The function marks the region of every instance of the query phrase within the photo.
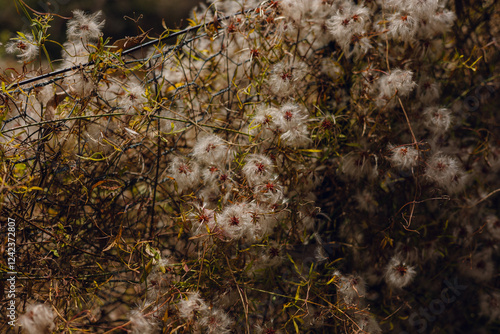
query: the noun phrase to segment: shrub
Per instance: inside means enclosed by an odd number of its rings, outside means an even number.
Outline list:
[[[487,28],[498,22],[498,7],[494,1],[463,7],[461,1],[331,1],[327,0],[237,1],[223,0],[195,10],[186,31],[167,30],[159,37],[129,49],[127,41],[113,44],[99,32],[104,24],[101,13],[73,12],[60,61],[47,59],[49,66],[60,69],[49,73],[42,61],[49,38],[51,15],[34,13],[31,32],[19,33],[5,49],[18,54],[22,69],[2,73],[2,214],[17,220],[18,297],[32,305],[22,322],[25,332],[36,333],[54,327],[56,332],[112,332],[124,329],[136,333],[173,332],[239,333],[322,332],[326,333],[435,332],[494,330],[499,325],[497,269],[500,149],[497,130],[498,33]],[[31,324],[38,318],[27,314],[43,309],[43,324]]]

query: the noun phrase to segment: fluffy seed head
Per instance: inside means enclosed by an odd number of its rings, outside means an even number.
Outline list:
[[[430,180],[452,193],[462,190],[468,180],[464,172],[460,166],[459,161],[455,158],[438,153],[436,153],[431,157],[427,163],[427,167],[424,175]]]
[[[397,93],[400,97],[407,96],[415,88],[416,84],[412,79],[413,73],[408,70],[394,69],[391,74],[382,76],[379,80],[380,97],[385,99],[389,99]]]
[[[193,155],[199,162],[207,164],[216,165],[220,165],[224,163],[227,157],[228,150],[222,139],[215,135],[211,134],[199,138],[193,149]]]
[[[11,40],[6,46],[6,52],[12,54],[16,53],[21,62],[28,62],[33,60],[37,56],[39,52],[39,48],[35,41],[33,37],[30,33],[27,33],[22,35],[24,36],[19,35],[19,37],[13,38]]]
[[[399,257],[395,256],[390,261],[386,268],[385,277],[386,283],[391,287],[400,289],[408,285],[412,281],[416,274],[416,272],[414,268],[408,265],[403,261]]]
[[[219,226],[229,238],[234,239],[238,239],[242,237],[246,231],[252,232],[253,226],[252,221],[253,223],[252,213],[248,204],[238,203],[239,204],[234,204],[227,207],[224,210],[217,219],[217,222]]]
[[[273,67],[272,73],[269,79],[269,85],[272,92],[276,95],[280,97],[288,96],[292,94],[297,84],[303,79],[307,72],[307,65],[301,62],[288,63],[284,61],[277,64]]]
[[[139,310],[133,310],[130,315],[130,319],[132,330],[131,334],[150,334],[154,333],[155,328],[155,324],[149,319],[146,318],[143,313]]]
[[[403,169],[408,169],[412,168],[416,166],[418,162],[419,153],[418,150],[410,146],[394,146],[390,145],[389,148],[391,152],[389,159],[391,161],[392,165],[398,168]]]
[[[242,170],[243,174],[251,185],[263,183],[267,181],[271,178],[274,168],[273,168],[271,159],[266,156],[259,154],[255,154],[253,155],[249,155],[246,159],[246,163]]]
[[[448,108],[429,107],[424,110],[425,124],[434,134],[442,133],[448,130],[452,121],[451,112]]]
[[[220,309],[212,308],[214,309],[209,310],[205,316],[199,320],[199,324],[207,329],[207,333],[216,334],[221,334],[230,333],[233,322],[229,316],[225,312]]]
[[[208,310],[208,307],[205,302],[200,296],[199,292],[189,294],[186,298],[181,299],[177,305],[179,312],[180,316],[185,319],[193,319],[195,314],[204,312]]]
[[[174,178],[177,184],[179,191],[183,191],[183,190],[188,188],[193,187],[199,183],[199,178],[200,174],[198,165],[192,161],[188,162],[181,158],[177,157],[172,161],[168,170],[169,175]]]
[[[51,309],[48,305],[42,304],[32,305],[27,308],[27,312],[23,315],[19,317],[19,322],[22,327],[26,333],[31,334],[46,334],[51,333],[54,327],[54,320],[55,316]]]
[[[99,22],[102,12],[100,11],[91,15],[86,15],[83,11],[79,10],[75,10],[73,13],[73,18],[68,21],[67,36],[69,41],[75,42],[80,41],[84,44],[94,41],[98,39],[101,33],[101,29],[103,28],[105,21],[103,20]]]

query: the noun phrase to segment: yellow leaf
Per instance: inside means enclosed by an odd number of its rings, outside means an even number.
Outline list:
[[[100,161],[106,160],[107,159],[102,153],[98,152],[95,152],[91,157],[87,157],[81,156],[77,154],[75,155],[78,157],[85,160]],[[102,156],[99,158],[94,158],[94,156]]]
[[[329,285],[333,283],[333,282],[337,280],[337,276],[334,276],[325,284]]]
[[[316,149],[301,149],[300,151],[304,152],[308,152],[317,153],[322,152],[322,150]]]
[[[293,318],[293,322],[296,333],[300,333],[298,325],[295,320],[295,318]]]

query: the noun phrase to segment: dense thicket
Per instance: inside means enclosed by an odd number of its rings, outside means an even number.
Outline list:
[[[106,332],[159,333],[424,333],[496,332],[500,326],[500,296],[497,265],[499,257],[500,158],[498,89],[499,7],[494,1],[474,3],[427,0],[334,1],[326,0],[236,1],[216,1],[196,10],[186,31],[165,30],[161,38],[131,53],[130,47],[147,36],[112,43],[100,32],[105,24],[102,13],[73,12],[60,60],[46,60],[45,44],[50,43],[50,15],[33,15],[31,30],[15,35],[5,50],[17,55],[22,66],[3,72],[1,97],[2,127],[2,216],[17,220],[17,287],[19,323],[26,333]],[[45,76],[48,65],[57,71]]]

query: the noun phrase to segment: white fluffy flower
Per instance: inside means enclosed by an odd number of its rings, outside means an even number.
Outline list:
[[[272,138],[276,134],[277,130],[277,126],[273,120],[276,117],[278,117],[279,111],[277,108],[271,107],[262,107],[257,110],[249,127],[249,133],[254,136],[260,135],[264,139]]]
[[[26,333],[31,334],[46,334],[51,333],[54,327],[54,320],[55,316],[50,306],[43,304],[34,305],[28,306],[27,311],[25,314],[19,317],[19,322],[22,327]]]
[[[250,184],[258,184],[266,182],[270,179],[272,175],[274,170],[271,159],[264,155],[258,154],[246,156],[246,163],[242,170],[244,175]]]
[[[272,71],[268,82],[270,88],[273,93],[279,97],[285,97],[291,95],[294,91],[298,83],[303,79],[307,72],[307,66],[302,62],[298,61],[294,62],[290,62],[282,61],[274,66]]]
[[[169,175],[175,179],[179,192],[188,188],[193,187],[199,183],[199,179],[200,175],[199,168],[197,164],[192,162],[188,162],[181,158],[177,157],[172,160],[168,170]]]
[[[357,61],[360,57],[365,55],[372,46],[369,38],[365,36],[358,35],[354,35],[351,40],[351,49],[347,54],[348,58],[349,57],[353,55]]]
[[[408,265],[397,256],[394,256],[390,261],[386,268],[385,277],[386,283],[390,286],[394,288],[402,288],[408,285],[412,281],[416,274],[416,272],[414,268]]]
[[[90,75],[79,71],[72,75],[66,77],[63,82],[68,88],[70,92],[74,94],[79,97],[84,97],[89,96],[93,92],[96,87],[96,85],[92,79]]]
[[[464,187],[467,179],[457,159],[440,153],[436,153],[431,157],[427,163],[427,167],[424,175],[430,180],[452,193],[459,191]]]
[[[215,215],[213,210],[208,209],[203,206],[196,206],[197,209],[197,213],[191,213],[190,216],[192,223],[192,235],[197,236],[207,234],[209,230],[212,231],[215,229]]]
[[[146,92],[145,88],[140,85],[141,84],[131,84],[130,87],[124,89],[125,92],[120,100],[121,101],[121,105],[127,112],[131,109],[142,110],[144,104],[148,101],[146,97]]]
[[[390,145],[389,148],[391,152],[391,156],[389,158],[393,166],[402,169],[409,169],[414,167],[418,164],[418,160],[419,154],[418,150],[410,146],[396,146]]]
[[[403,42],[404,41],[408,42],[413,40],[416,33],[418,29],[418,20],[414,16],[397,12],[389,17],[389,22],[388,34],[391,38],[396,39],[400,38]]]
[[[33,37],[31,33],[22,34],[18,33],[20,37],[12,38],[11,41],[6,46],[6,53],[17,53],[17,57],[19,57],[21,61],[26,62],[32,61],[38,54],[39,48],[36,42]]]
[[[293,103],[285,103],[279,110],[276,116],[273,120],[278,126],[281,131],[284,132],[297,128],[299,126],[303,125],[305,120],[307,120],[308,116],[304,110],[300,105]]]
[[[437,34],[442,34],[450,30],[456,18],[456,16],[454,12],[447,10],[438,10],[426,20],[426,24],[424,25],[422,30],[421,35],[428,36],[433,36]]]
[[[72,67],[76,65],[80,65],[89,62],[89,56],[91,51],[88,46],[84,45],[80,42],[76,41],[77,42],[65,42],[63,46],[62,56],[64,60],[62,67]]]
[[[218,165],[224,164],[227,158],[228,149],[223,140],[219,137],[215,135],[211,134],[199,138],[193,149],[193,155],[199,162],[207,164]]]
[[[370,314],[365,311],[357,313],[356,313],[355,317],[355,321],[362,333],[373,334],[378,334],[382,333],[382,330],[373,315]]]
[[[219,309],[213,308],[208,311],[204,317],[200,319],[199,324],[207,329],[206,333],[215,334],[223,334],[230,333],[233,322],[229,316],[223,311]]]
[[[426,77],[424,77],[419,80],[419,83],[417,88],[417,92],[418,100],[425,106],[427,106],[431,103],[435,101],[439,98],[440,91],[439,90],[439,84],[433,79]]]
[[[146,318],[140,310],[133,310],[130,315],[130,319],[132,330],[131,334],[149,334],[154,333],[155,328],[155,324],[149,319]]]
[[[352,275],[344,276],[337,272],[336,274],[339,278],[338,287],[338,291],[339,295],[343,298],[345,303],[351,305],[359,304],[361,298],[365,297],[366,293],[366,285],[363,279],[358,275]]]
[[[434,13],[438,10],[439,5],[438,0],[384,0],[383,2],[385,7],[396,9],[410,13],[411,13],[421,19],[427,19]]]
[[[239,204],[234,204],[227,207],[224,210],[217,218],[217,222],[219,226],[229,238],[233,239],[237,239],[241,238],[246,231],[252,229],[253,216],[250,204],[238,203]]]
[[[451,112],[448,108],[440,108],[433,106],[435,107],[429,107],[424,110],[423,114],[425,118],[425,125],[434,133],[442,133],[448,130],[451,125],[452,121]]]
[[[280,203],[283,199],[283,187],[274,181],[270,181],[266,183],[259,185],[254,188],[254,193],[257,199],[263,202],[269,203],[271,205]]]
[[[90,41],[94,41],[98,39],[101,33],[101,29],[103,28],[105,21],[98,22],[103,12],[99,11],[91,15],[86,15],[83,11],[79,10],[74,10],[72,19],[68,21],[67,36],[69,40],[74,42],[81,41],[84,45]]]
[[[350,43],[354,35],[363,35],[365,32],[365,25],[369,20],[369,11],[367,7],[353,5],[349,2],[344,2],[340,9],[339,9],[335,15],[327,21],[327,27],[337,43],[341,46],[344,51],[348,51]]]
[[[407,96],[413,90],[416,85],[412,80],[413,73],[408,70],[395,69],[389,75],[385,75],[380,78],[378,82],[379,82],[380,98],[388,99],[394,96],[396,93],[400,96]]]
[[[184,298],[179,301],[177,305],[179,312],[180,316],[185,319],[192,319],[196,313],[201,313],[207,311],[208,307],[205,302],[200,295],[198,291],[193,293],[189,294],[187,298]]]
[[[303,147],[309,144],[312,141],[309,137],[309,132],[306,124],[301,124],[287,131],[280,136],[281,142],[285,145],[291,147]]]

